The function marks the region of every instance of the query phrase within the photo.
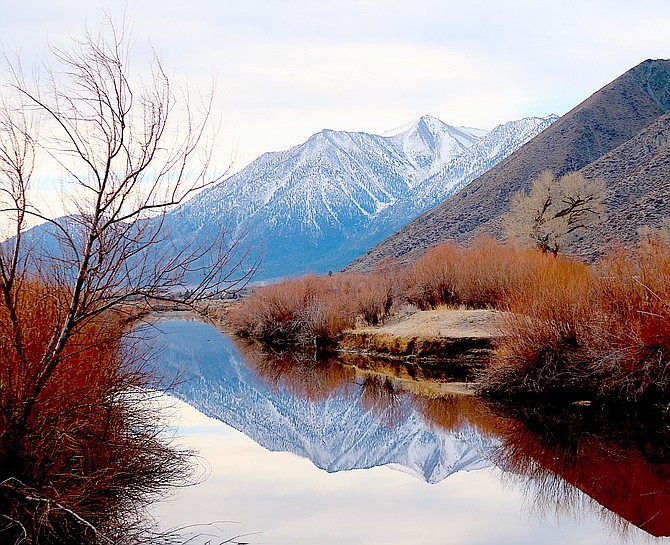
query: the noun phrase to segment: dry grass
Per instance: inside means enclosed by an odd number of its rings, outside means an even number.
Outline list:
[[[333,343],[341,332],[354,326],[359,319],[371,324],[379,324],[390,310],[393,302],[393,287],[392,276],[386,272],[373,275],[356,275],[338,274],[330,276],[308,276],[261,287],[228,314],[228,322],[236,334],[274,343],[294,342],[325,347]]]
[[[554,389],[581,388],[584,370],[582,350],[588,338],[588,326],[593,308],[593,277],[587,265],[560,257],[544,256],[535,265],[531,278],[530,287],[513,292],[506,301],[508,313],[504,314],[499,325],[503,334],[497,341],[495,356],[482,378],[486,391],[507,394],[538,393]]]
[[[648,241],[640,244],[637,251],[617,250],[597,265],[595,288],[598,301],[599,319],[593,322],[590,327],[591,337],[587,346],[587,355],[600,395],[620,396],[633,402],[646,397],[664,397],[670,394],[670,247],[658,241]]]
[[[187,454],[171,449],[162,437],[156,411],[148,401],[149,391],[141,387],[153,385],[150,372],[142,367],[140,359],[123,346],[123,320],[115,314],[105,314],[78,327],[70,339],[53,372],[40,392],[24,427],[17,428],[18,417],[41,371],[41,356],[48,351],[50,335],[62,313],[65,295],[36,281],[24,281],[16,292],[18,321],[21,325],[22,342],[17,342],[16,328],[5,307],[0,307],[0,523],[2,543],[106,543],[132,543],[143,530],[141,508],[159,492],[188,474]]]

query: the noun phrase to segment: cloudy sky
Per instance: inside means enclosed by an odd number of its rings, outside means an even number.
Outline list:
[[[102,3],[74,0],[45,3],[41,0],[1,1],[0,42],[5,52],[19,52],[27,65],[46,52],[48,43],[67,47],[68,40],[81,34],[85,26],[98,27],[105,9],[116,20],[125,12],[134,40],[134,69],[142,70],[150,43],[177,78],[207,89],[213,78],[217,78],[216,113],[221,117],[226,150],[237,149],[236,170],[265,151],[284,149],[301,142],[322,128],[384,132],[427,113],[453,124],[489,129],[500,123],[526,116],[560,115],[629,68],[648,58],[670,58],[670,3],[665,0],[599,0],[585,1],[491,0],[341,0],[337,1],[289,0],[133,0]]]

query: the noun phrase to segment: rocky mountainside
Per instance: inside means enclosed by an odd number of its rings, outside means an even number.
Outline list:
[[[528,189],[531,181],[544,169],[551,169],[559,176],[569,171],[584,169],[586,176],[601,176],[608,182],[609,220],[591,235],[588,241],[576,239],[568,249],[589,256],[596,255],[612,238],[633,236],[638,224],[653,222],[658,215],[668,209],[668,186],[659,180],[668,179],[670,164],[666,162],[667,135],[664,114],[670,110],[670,60],[647,60],[625,73],[564,115],[547,129],[465,187],[370,250],[350,265],[349,270],[370,270],[377,263],[388,258],[404,261],[415,259],[429,246],[451,239],[466,241],[481,233],[502,236],[501,217],[508,211],[511,194]]]
[[[670,216],[670,114],[666,114],[619,147],[590,164],[581,170],[587,178],[601,178],[607,182],[608,190],[606,201],[608,213],[604,221],[585,233],[580,233],[571,240],[570,246],[573,252],[587,258],[599,255],[603,249],[619,243],[630,243],[637,240],[637,230],[643,226],[659,227],[662,216]]]
[[[314,135],[306,142],[285,151],[264,154],[244,169],[215,187],[203,192],[171,213],[165,222],[172,238],[179,246],[195,239],[204,244],[224,234],[241,245],[261,250],[263,264],[258,279],[270,278],[313,271],[320,272],[338,269],[495,164],[552,123],[555,117],[525,119],[508,123],[488,132],[466,127],[452,127],[428,115],[385,135],[324,130]]]

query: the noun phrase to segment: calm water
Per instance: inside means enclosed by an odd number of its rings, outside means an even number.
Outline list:
[[[156,505],[153,512],[163,529],[204,524],[183,530],[183,534],[202,534],[193,542],[220,542],[242,534],[241,542],[273,544],[565,544],[670,543],[670,512],[670,433],[666,424],[644,427],[633,417],[604,418],[595,407],[577,408],[567,414],[552,409],[505,407],[468,398],[439,395],[439,387],[410,380],[384,378],[379,367],[367,362],[367,372],[337,362],[291,361],[281,355],[267,356],[245,349],[244,356],[222,333],[200,322],[172,321],[160,323],[156,342],[163,346],[159,367],[169,376],[178,372],[182,380],[175,394],[187,404],[176,405],[181,443],[200,451],[204,482],[178,491],[170,501]]]

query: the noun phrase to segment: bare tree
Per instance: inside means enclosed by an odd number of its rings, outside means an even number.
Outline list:
[[[24,429],[39,397],[61,361],[73,336],[102,314],[137,301],[176,300],[175,291],[189,283],[187,304],[219,292],[233,290],[245,283],[249,273],[240,268],[242,256],[233,242],[221,240],[206,247],[175,247],[165,229],[166,212],[200,190],[221,180],[225,172],[216,172],[211,163],[215,141],[210,126],[211,96],[176,89],[155,55],[148,76],[134,80],[129,73],[128,40],[123,31],[108,23],[96,36],[89,33],[70,50],[52,49],[52,63],[36,81],[28,81],[19,65],[10,63],[0,103],[0,185],[2,225],[8,237],[0,245],[0,308],[9,325],[3,333],[4,348],[35,373],[20,389],[20,399],[14,400],[11,419],[18,430]],[[49,327],[49,336],[38,356],[25,350],[31,334],[19,313],[20,301],[34,278],[48,286],[59,310]],[[37,162],[57,170],[62,182],[63,197],[72,214],[58,220],[49,219],[31,200],[31,183]],[[28,232],[29,218],[47,221],[43,239]],[[3,389],[13,377],[2,376]]]
[[[513,195],[509,212],[505,218],[504,225],[507,236],[525,245],[534,246],[547,253],[557,254],[568,235],[578,230],[586,228],[604,219],[606,186],[603,180],[589,180],[579,172],[567,173],[557,180],[552,172],[545,170],[533,181],[529,193],[519,192]]]

